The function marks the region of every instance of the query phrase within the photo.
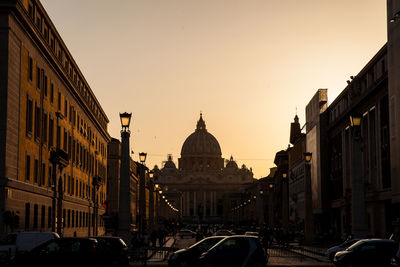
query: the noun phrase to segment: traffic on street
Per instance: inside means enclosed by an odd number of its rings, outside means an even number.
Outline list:
[[[10,234],[0,240],[0,266],[18,267],[27,266],[91,266],[96,267],[157,266],[180,267],[203,267],[207,266],[222,267],[306,266],[397,266],[398,243],[390,239],[369,239],[349,238],[342,243],[334,246],[334,242],[327,244],[310,244],[299,242],[298,238],[284,238],[280,229],[248,229],[248,231],[238,228],[234,229],[216,228],[205,231],[192,225],[186,228],[163,231],[165,235],[160,242],[151,242],[149,235],[145,234],[133,233],[129,246],[119,237],[106,236],[80,237],[69,237],[61,238],[56,234],[49,232],[23,232]],[[219,235],[223,232],[231,233],[229,235]],[[29,243],[31,247],[24,249]],[[186,235],[182,233],[192,233]]]

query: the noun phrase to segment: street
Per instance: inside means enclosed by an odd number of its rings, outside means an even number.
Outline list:
[[[267,266],[288,266],[292,267],[299,266],[311,266],[315,267],[322,266],[335,266],[327,260],[325,256],[319,255],[314,254],[316,253],[310,253],[303,249],[299,250],[293,249],[289,251],[287,250],[282,250],[281,248],[273,246],[271,249],[268,249],[269,258]],[[181,249],[186,248],[192,245],[196,242],[195,238],[190,238],[186,237],[182,238],[176,236],[174,246],[177,249]],[[147,262],[147,266],[168,266],[167,259],[163,261],[156,259],[152,259]],[[134,262],[129,266],[143,266],[142,263]],[[170,245],[174,242],[169,242]]]

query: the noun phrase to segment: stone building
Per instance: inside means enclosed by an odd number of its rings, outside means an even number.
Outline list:
[[[355,77],[351,77],[347,86],[326,110],[324,117],[327,127],[326,131],[328,140],[325,145],[326,149],[321,151],[327,155],[327,172],[326,172],[329,190],[329,213],[331,223],[330,227],[339,235],[345,235],[351,233],[354,225],[352,213],[354,194],[353,181],[356,171],[362,175],[365,208],[364,212],[367,234],[376,237],[388,237],[392,231],[392,221],[395,210],[392,204],[393,184],[391,174],[390,156],[391,144],[390,133],[393,129],[389,125],[389,114],[387,52],[386,44]],[[354,150],[356,140],[348,117],[355,115],[361,116],[361,148],[359,152]],[[356,163],[357,157],[361,157],[361,164]]]
[[[301,132],[301,128],[298,117],[296,115],[290,129],[290,143],[292,146],[288,153],[288,182],[289,192],[288,196],[289,206],[289,223],[290,227],[299,231],[304,230],[305,210],[305,165],[304,154],[306,150],[305,134]]]
[[[108,144],[107,175],[107,216],[109,216],[106,221],[106,230],[111,233],[117,233],[118,227],[118,221],[120,210],[120,193],[121,189],[120,184],[121,152],[121,142],[117,139],[113,138]],[[127,223],[130,225],[124,226],[128,229],[132,230],[137,228],[137,217],[139,206],[138,202],[139,200],[139,176],[137,163],[130,158],[130,170],[129,195],[128,202],[130,203],[128,208],[129,212]]]
[[[253,172],[244,165],[240,169],[232,157],[227,162],[225,166],[220,146],[217,140],[212,134],[207,131],[205,122],[200,113],[200,118],[197,123],[196,130],[185,141],[181,150],[181,158],[178,159],[178,168],[170,156],[165,163],[162,169],[154,169],[156,182],[163,186],[164,193],[175,196],[172,200],[174,207],[180,210],[180,215],[183,222],[190,223],[224,223],[232,220],[232,208],[236,207],[240,200],[240,194],[237,193],[242,185],[253,182]]]
[[[110,137],[107,131],[108,118],[42,5],[38,0],[0,0],[0,48],[0,78],[0,234],[11,231],[33,230],[42,231],[56,231],[65,236],[84,236],[103,233],[103,225],[100,215],[104,212],[106,168],[107,164],[107,147]]]

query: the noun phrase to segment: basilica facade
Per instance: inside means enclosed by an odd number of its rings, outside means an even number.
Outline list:
[[[168,156],[168,159],[160,170],[156,165],[154,169],[156,183],[160,184],[163,189],[163,195],[167,197],[169,201],[178,211],[179,219],[186,223],[225,223],[233,221],[232,213],[232,209],[240,203],[241,193],[241,188],[246,184],[253,182],[253,172],[244,165],[239,168],[232,156],[228,161],[223,158],[220,146],[217,140],[212,134],[207,131],[205,122],[201,113],[195,130],[184,142],[181,151],[181,156],[178,160],[178,168],[173,161],[172,156]]]

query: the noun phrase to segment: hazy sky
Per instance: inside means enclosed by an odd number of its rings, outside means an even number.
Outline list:
[[[120,139],[120,127],[119,112],[133,112],[131,127],[131,148],[134,152],[133,158],[138,161],[138,152],[148,152],[147,165],[151,167],[155,164],[160,166],[170,153],[177,164],[183,142],[194,130],[201,110],[208,130],[219,141],[224,158],[229,158],[232,154],[239,166],[243,164],[252,168],[256,178],[267,176],[276,152],[288,147],[290,124],[297,113],[303,126],[305,119],[305,107],[318,88],[328,88],[329,104],[343,90],[349,77],[358,73],[362,68],[386,42],[386,1],[382,0],[174,0],[41,0],[43,4],[110,120],[109,132],[112,137]]]

